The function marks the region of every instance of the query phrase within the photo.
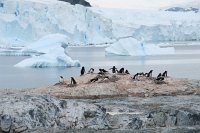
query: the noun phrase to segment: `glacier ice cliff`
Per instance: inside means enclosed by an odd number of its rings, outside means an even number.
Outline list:
[[[170,12],[154,10],[149,11],[143,10],[112,9],[99,8],[95,7],[86,7],[79,5],[72,5],[66,2],[51,0],[53,1],[44,0],[40,1],[26,0],[22,1],[18,0],[15,1],[11,0],[0,0],[0,37],[1,35],[0,43],[2,38],[6,39],[9,43],[17,42],[24,45],[24,41],[29,42],[35,41],[48,34],[57,33],[65,34],[66,35],[73,40],[74,44],[78,45],[99,44],[111,43],[120,38],[133,37],[139,40],[143,39],[146,41],[179,41],[200,40],[200,34],[198,29],[200,29],[200,13],[188,12]]]

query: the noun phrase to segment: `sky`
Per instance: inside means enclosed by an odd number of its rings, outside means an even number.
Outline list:
[[[191,0],[85,0],[91,3],[93,7],[94,6],[110,8],[120,8],[137,9],[148,9],[164,7],[174,4],[176,4],[188,2],[193,1]]]

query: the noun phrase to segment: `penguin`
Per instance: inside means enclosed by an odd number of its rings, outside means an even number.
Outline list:
[[[71,85],[76,85],[77,83],[73,77],[71,77]]]
[[[138,72],[138,76],[145,76],[144,72],[140,72],[139,74]]]
[[[117,72],[120,73],[124,73],[124,68],[122,68]]]
[[[167,77],[167,71],[165,71],[162,75],[163,77]]]
[[[94,82],[98,81],[98,77],[96,77],[92,79],[91,78],[90,82]]]
[[[147,73],[147,77],[152,77],[152,74],[153,70],[150,70],[148,74]]]
[[[106,69],[102,69],[100,70],[104,73],[107,73],[109,71],[104,70]]]
[[[81,76],[84,75],[85,71],[85,69],[86,68],[82,67],[81,72]]]
[[[164,79],[164,77],[162,76],[158,77],[155,79],[158,81],[163,81]]]
[[[157,78],[162,76],[162,74],[160,72],[158,76],[157,77]]]
[[[64,83],[64,79],[63,76],[60,76],[59,83]]]
[[[117,69],[114,65],[113,67],[108,70],[112,70],[112,73],[116,73]]]
[[[87,72],[90,73],[94,73],[94,68],[89,68],[91,69]]]
[[[126,74],[130,74],[128,70],[125,71]]]
[[[138,77],[138,73],[136,73],[132,79],[134,79],[134,80]]]
[[[104,69],[99,69],[100,72],[97,74],[104,74],[108,72],[109,71],[107,71]]]

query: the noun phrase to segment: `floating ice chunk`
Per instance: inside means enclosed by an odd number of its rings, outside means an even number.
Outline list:
[[[42,53],[49,53],[51,51],[52,53],[52,49],[59,47],[61,47],[66,48],[70,42],[70,39],[66,36],[62,34],[50,34],[48,35],[47,35],[43,37],[37,41],[29,45],[23,49],[22,50],[22,51],[26,51]]]
[[[78,67],[80,66],[80,62],[77,60],[72,60],[71,57],[67,56],[64,52],[64,50],[61,46],[60,49],[58,46],[58,48],[50,50],[49,53],[38,56],[33,56],[30,58],[24,60],[15,65],[17,67],[33,67],[37,68],[54,67],[70,67],[74,66]]]
[[[130,37],[130,38],[121,39],[105,49],[106,53],[107,54],[124,55],[133,56],[137,56],[154,55],[170,54],[174,54],[175,52],[174,48],[173,47],[167,48],[160,48],[160,47],[153,44],[149,45],[145,45],[145,44],[135,39]]]
[[[39,56],[36,56],[34,55],[30,58],[24,60],[15,65],[17,67],[34,67],[38,68],[51,67],[69,67],[76,66],[76,67],[80,66],[80,62],[78,60],[74,60],[65,53],[67,46],[68,42],[66,36],[59,34],[51,34],[53,35],[48,35],[36,42],[31,44],[27,47],[22,50],[22,54],[24,52],[36,53],[35,54]]]

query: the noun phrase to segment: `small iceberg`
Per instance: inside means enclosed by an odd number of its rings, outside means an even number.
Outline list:
[[[78,67],[80,66],[80,62],[78,60],[74,60],[70,57],[67,55],[66,50],[68,46],[69,42],[69,40],[65,35],[59,34],[52,34],[46,36],[22,49],[22,53],[28,52],[30,53],[34,53],[31,58],[26,59],[20,62],[15,65],[17,67],[33,67],[37,68],[54,67]]]
[[[145,45],[144,43],[139,41],[135,39],[130,37],[130,38],[121,39],[118,41],[114,43],[105,49],[107,55],[114,54],[114,55],[131,56],[138,56],[155,55],[164,55],[173,54],[175,53],[175,49],[172,47],[164,48],[160,48],[159,46],[152,44]]]

